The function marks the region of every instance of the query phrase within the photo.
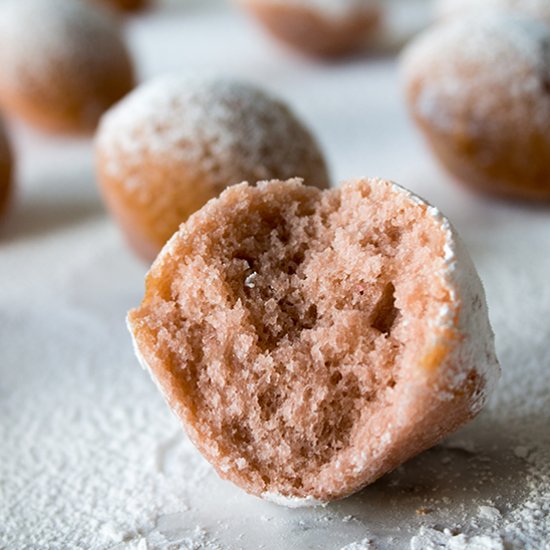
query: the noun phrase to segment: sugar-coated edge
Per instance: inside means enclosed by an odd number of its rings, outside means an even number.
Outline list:
[[[484,379],[484,391],[477,402],[472,402],[472,411],[475,415],[483,406],[496,385],[500,374],[500,367],[494,351],[494,334],[489,321],[486,297],[482,282],[470,256],[462,240],[448,218],[437,208],[424,199],[398,184],[394,182],[389,182],[395,191],[403,193],[412,201],[427,207],[428,214],[437,221],[445,234],[444,257],[445,266],[443,272],[439,274],[446,286],[450,289],[452,302],[467,307],[460,307],[458,322],[454,319],[454,311],[446,305],[441,308],[437,326],[444,328],[457,327],[460,332],[469,336],[462,345],[458,346],[445,358],[444,363],[450,366],[460,361],[459,355],[467,354],[472,358],[482,355],[482,360],[475,362],[473,366]],[[474,311],[468,298],[473,295],[479,296],[482,302],[480,310]],[[480,325],[481,333],[477,332],[474,339],[470,337],[474,334],[471,326],[475,323]],[[485,352],[490,352],[492,361],[487,360]],[[482,344],[482,349],[477,349]]]
[[[162,386],[148,363],[141,352],[134,332],[134,326],[128,313],[126,317],[126,325],[131,337],[133,349],[135,355],[141,368],[147,372],[167,405],[170,411],[177,420],[179,425],[181,426],[181,419],[178,414],[178,405],[171,403],[167,393]]]

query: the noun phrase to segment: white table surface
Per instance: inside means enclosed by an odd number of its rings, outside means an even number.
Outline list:
[[[146,373],[138,367],[124,323],[125,312],[141,300],[145,267],[131,254],[103,208],[95,186],[91,142],[42,136],[16,123],[11,124],[18,157],[18,193],[10,217],[0,226],[0,548],[135,548],[139,549],[204,548],[377,548],[550,548],[550,210],[489,201],[460,188],[437,166],[407,116],[400,89],[396,58],[387,52],[336,63],[314,63],[277,46],[240,13],[196,3],[191,7],[166,9],[129,20],[128,35],[143,79],[168,71],[221,73],[248,79],[284,97],[316,133],[328,157],[336,181],[352,176],[373,175],[394,179],[429,199],[449,216],[463,236],[484,281],[504,373],[490,407],[468,427],[351,498],[320,509],[288,510],[247,495],[218,477],[189,444]]]

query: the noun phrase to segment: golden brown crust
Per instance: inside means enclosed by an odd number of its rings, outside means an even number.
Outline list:
[[[526,142],[518,143],[517,134],[512,130],[508,136],[501,136],[498,156],[480,160],[479,150],[483,148],[484,144],[461,130],[467,125],[467,120],[457,121],[455,132],[441,132],[422,117],[415,114],[414,117],[436,155],[445,168],[462,184],[475,191],[485,194],[499,196],[503,198],[533,201],[550,201],[550,165],[546,159],[550,158],[550,139],[541,132],[534,132]],[[415,98],[411,97],[410,104],[414,104]]]
[[[146,199],[142,193],[128,187],[127,182],[132,176],[133,169],[123,170],[118,178],[108,173],[103,153],[98,151],[97,169],[103,197],[120,225],[130,245],[136,253],[146,261],[151,262],[165,243],[184,220],[218,194],[212,175],[195,175],[193,169],[164,156],[145,158],[140,168],[141,175],[147,179]]]
[[[380,20],[380,11],[375,7],[350,13],[350,15],[342,18],[331,17],[319,11],[304,6],[279,3],[262,2],[254,0],[241,0],[241,4],[256,17],[265,28],[276,38],[298,50],[314,56],[327,57],[339,56],[351,53],[361,48],[365,43],[371,33],[378,27]]]
[[[35,87],[28,86],[19,91],[0,88],[0,98],[5,109],[17,115],[31,125],[48,132],[75,133],[89,134],[94,131],[103,112],[131,90],[134,84],[133,70],[129,56],[120,52],[120,56],[108,70],[111,74],[95,75],[86,91],[75,89],[70,75],[52,68],[51,79],[46,89],[40,84]]]

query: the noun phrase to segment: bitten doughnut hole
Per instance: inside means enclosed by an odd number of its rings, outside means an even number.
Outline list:
[[[550,26],[526,16],[496,12],[484,12],[474,16],[455,19],[437,26],[417,39],[405,53],[403,63],[405,88],[410,111],[439,159],[458,179],[475,189],[488,193],[519,199],[550,201],[550,134]]]
[[[249,12],[275,37],[284,43],[300,51],[314,56],[329,57],[338,56],[355,52],[365,46],[379,28],[381,19],[381,10],[378,0],[339,0],[335,2],[324,0],[301,0],[297,2],[285,0],[235,0]]]
[[[371,463],[381,460],[375,447],[389,444],[390,436],[384,436],[385,423],[393,421],[396,405],[413,385],[406,365],[420,362],[427,371],[438,367],[431,339],[443,309],[453,309],[450,289],[443,278],[446,232],[423,204],[415,203],[390,185],[364,180],[333,191],[322,192],[293,183],[261,184],[258,189],[237,185],[190,219],[184,238],[174,237],[150,272],[144,304],[129,316],[140,351],[156,373],[198,447],[215,464],[219,472],[255,494],[272,494],[295,498],[331,499],[348,494],[384,473]],[[422,434],[408,442],[407,451],[392,449],[383,461],[386,468],[435,441]],[[445,421],[455,426],[472,414],[459,406]],[[484,384],[478,375],[460,391],[470,397]]]
[[[130,91],[134,84],[133,66],[116,19],[110,11],[83,0],[6,0],[0,3],[0,62],[2,69],[0,76],[0,102],[7,111],[44,130],[58,132],[88,133],[94,130],[101,114],[114,103]]]
[[[253,86],[232,80],[186,78],[174,76],[157,79],[140,87],[107,113],[101,122],[96,141],[98,176],[104,198],[122,227],[132,247],[147,261],[151,261],[181,224],[193,213],[232,184],[269,178],[303,177],[307,184],[322,188],[329,187],[329,176],[323,156],[314,137],[285,104]]]

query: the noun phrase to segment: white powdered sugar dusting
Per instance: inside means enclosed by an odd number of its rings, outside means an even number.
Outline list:
[[[15,90],[31,86],[39,82],[42,87],[52,76],[52,71],[81,71],[94,74],[94,71],[101,71],[103,63],[120,48],[119,28],[116,19],[102,7],[91,6],[84,0],[5,0],[0,3],[0,58],[3,85]]]
[[[550,95],[548,89],[550,78],[550,27],[536,20],[520,15],[511,15],[494,11],[485,12],[445,22],[426,32],[408,47],[403,57],[403,72],[406,84],[420,83],[420,91],[415,99],[414,112],[443,131],[451,130],[466,117],[466,131],[475,135],[499,135],[508,126],[520,134],[529,132],[533,127],[544,132],[550,120]]]
[[[418,535],[416,535],[411,539],[410,550],[504,550],[503,540],[485,535],[479,535],[468,537],[463,534],[453,534],[449,529],[439,530],[431,528],[422,527]]]
[[[376,550],[376,546],[370,538],[366,538],[359,541],[348,544],[342,547],[340,550]]]
[[[449,361],[449,365],[458,364],[471,364],[475,366],[477,373],[483,377],[485,383],[483,389],[478,394],[473,396],[471,407],[472,412],[476,414],[481,410],[496,387],[500,374],[500,367],[495,353],[494,338],[493,330],[488,320],[487,304],[484,289],[476,269],[464,244],[454,229],[451,227],[451,236],[452,248],[455,252],[455,256],[451,261],[447,260],[451,265],[448,276],[456,286],[456,298],[459,304],[458,311],[458,327],[464,334],[469,335],[469,341],[455,349]],[[455,387],[459,387],[464,382],[465,372],[455,372],[454,379]]]
[[[291,508],[298,508],[322,506],[326,506],[327,502],[320,501],[312,497],[307,497],[303,498],[293,497],[284,496],[279,494],[266,492],[261,495],[263,499],[273,503]]]
[[[137,89],[104,115],[100,124],[97,141],[107,173],[116,178],[124,165],[124,173],[132,172],[132,167],[140,167],[144,157],[165,158],[172,162],[180,162],[200,174],[214,174],[225,184],[234,183],[235,172],[253,174],[256,180],[271,178],[275,172],[291,176],[300,175],[304,162],[317,152],[313,140],[283,103],[250,85],[228,79],[201,77],[184,77],[172,75],[154,79]],[[124,182],[133,189],[147,184],[147,180],[140,177],[140,172],[137,168],[133,177]],[[293,137],[293,143],[289,143],[289,136]]]
[[[472,365],[485,381],[484,389],[471,403],[472,413],[478,413],[494,390],[499,377],[499,364],[495,355],[493,331],[488,321],[487,307],[484,289],[470,257],[462,241],[448,219],[435,207],[396,183],[391,183],[393,190],[402,193],[415,204],[424,205],[428,213],[440,227],[445,235],[442,266],[439,275],[444,285],[449,288],[452,304],[442,306],[435,327],[453,328],[457,323],[456,315],[458,310],[458,328],[464,336],[462,343],[456,347],[445,362],[451,373],[457,366],[461,367],[453,373],[450,381],[451,387],[459,387],[464,381],[464,365]]]

